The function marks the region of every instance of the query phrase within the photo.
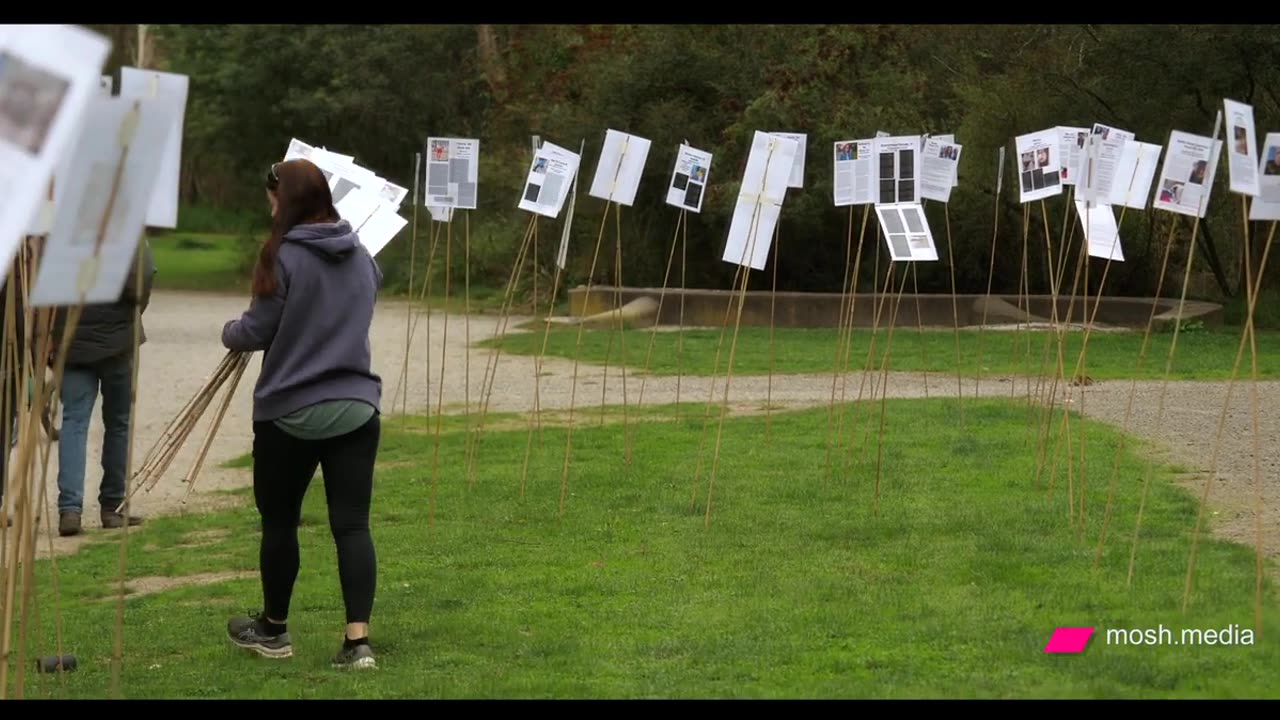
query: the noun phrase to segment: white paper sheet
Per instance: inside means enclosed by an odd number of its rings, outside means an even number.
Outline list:
[[[1060,126],[1056,128],[1059,138],[1060,183],[1064,185],[1075,185],[1078,170],[1081,166],[1081,156],[1084,151],[1087,138],[1092,130],[1088,127]]]
[[[556,259],[557,266],[563,271],[566,267],[569,241],[571,236],[571,229],[576,201],[578,178],[575,174],[570,190],[570,195],[568,201],[568,209],[562,231]],[[579,158],[585,151],[585,138],[580,141]]]
[[[958,177],[958,163],[962,147],[954,142],[946,142],[936,137],[926,141],[921,162],[921,172],[920,193],[923,198],[945,203],[949,202],[950,193]]]
[[[127,97],[155,98],[172,106],[175,126],[174,132],[169,134],[159,177],[155,187],[155,193],[148,208],[146,224],[150,227],[173,229],[177,227],[179,210],[179,189],[185,114],[188,98],[189,80],[185,75],[122,66],[120,96]]]
[[[728,237],[722,256],[723,261],[761,270],[765,267],[773,236],[799,147],[797,141],[775,134],[758,131],[754,134],[752,146],[732,218]]]
[[[957,144],[955,134],[941,134],[943,135],[933,136],[942,143]],[[958,187],[958,158],[955,165],[955,175],[952,181],[952,187]]]
[[[834,157],[833,186],[834,204],[838,207],[874,203],[876,186],[876,157],[874,153],[874,139],[848,140],[834,142]]]
[[[36,216],[48,201],[49,181],[59,163],[70,156],[90,98],[101,97],[98,83],[111,46],[107,38],[72,25],[10,25],[0,27],[0,266],[7,267],[21,243],[24,232],[40,221]]]
[[[375,211],[360,227],[357,232],[360,239],[370,253],[375,256],[390,243],[393,238],[405,227],[407,221],[395,212],[393,206],[386,204],[380,204]]]
[[[787,185],[790,188],[803,188],[807,150],[807,133],[774,132],[773,135],[794,141],[797,145],[794,161]]]
[[[103,75],[100,79],[100,83],[99,88],[103,95],[109,96],[114,93],[114,80],[112,75]]]
[[[283,161],[288,161],[296,159],[310,159],[314,150],[313,146],[294,137],[290,142],[286,151]]]
[[[1249,219],[1254,221],[1273,220],[1280,220],[1280,133],[1266,133],[1260,155],[1259,176],[1259,195],[1250,201]]]
[[[1075,204],[1082,228],[1085,234],[1089,256],[1105,259],[1109,258],[1114,262],[1123,262],[1124,258],[1114,208],[1108,204],[1095,204],[1091,206],[1083,199],[1076,199]]]
[[[606,136],[589,194],[594,197],[628,206],[633,205],[651,144],[651,140],[609,129]]]
[[[433,221],[437,222],[446,223],[451,222],[453,209],[449,207],[433,206],[427,206],[427,209],[431,216]]]
[[[1175,130],[1171,134],[1165,159],[1155,193],[1153,208],[1203,218],[1207,210],[1223,141]]]
[[[518,208],[524,210],[548,217],[557,217],[562,209],[570,186],[576,177],[580,162],[580,155],[548,142],[544,141],[536,153],[525,182]]]
[[[1080,164],[1077,169],[1076,196],[1090,203],[1106,203],[1111,198],[1124,148],[1127,143],[1134,141],[1135,135],[1131,132],[1100,124],[1095,124],[1092,129],[1080,158]]]
[[[1151,193],[1151,187],[1159,164],[1159,160],[1163,147],[1139,141],[1132,141],[1125,144],[1112,187],[1109,205],[1122,206],[1141,210],[1146,209]]]
[[[1231,99],[1224,99],[1224,116],[1226,120],[1226,135],[1230,149],[1228,155],[1229,185],[1230,191],[1248,196],[1255,197],[1260,193],[1257,146],[1253,107]]]
[[[133,255],[143,232],[146,213],[162,165],[167,136],[174,129],[173,104],[160,100],[96,96],[91,100],[79,140],[72,149],[77,161],[77,171],[66,178],[66,193],[56,206],[53,227],[47,241],[31,295],[32,306],[114,303],[119,298],[132,265]]]
[[[905,204],[918,203],[921,199],[919,182],[922,164],[919,135],[877,137],[874,142],[874,168],[877,186],[876,204]]]
[[[432,206],[468,209],[476,209],[478,200],[478,183],[480,144],[479,139],[430,137],[427,143],[425,178],[425,204]]]
[[[876,212],[891,260],[896,261],[938,261],[936,245],[922,207],[919,203],[900,203],[898,204],[876,204]]]
[[[1020,202],[1025,203],[1059,195],[1062,191],[1061,175],[1060,144],[1059,132],[1054,128],[1016,137],[1016,147],[1018,168],[1020,183]]]
[[[700,212],[708,180],[712,154],[692,147],[687,144],[681,144],[678,149],[677,157],[666,199],[667,204],[682,208],[696,213]]]
[[[334,206],[340,217],[350,223],[353,229],[357,229],[384,204],[376,192],[362,188],[356,188],[345,194],[340,201],[335,202]]]

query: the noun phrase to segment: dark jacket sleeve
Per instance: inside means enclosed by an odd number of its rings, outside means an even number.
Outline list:
[[[154,277],[158,270],[155,264],[152,251],[148,241],[143,237],[138,252],[135,257],[135,261],[128,274],[122,295],[122,300],[126,300],[130,305],[140,304],[143,312],[148,308],[154,283]],[[138,263],[142,263],[142,287],[138,287]]]
[[[273,295],[266,297],[254,296],[249,307],[238,319],[229,321],[224,326],[222,333],[222,343],[229,351],[240,352],[265,351],[270,345],[276,334],[285,305],[288,289],[288,278],[281,265],[277,264],[277,290]]]

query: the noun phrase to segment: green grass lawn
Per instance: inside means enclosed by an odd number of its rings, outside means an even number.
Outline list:
[[[1202,538],[1190,612],[1179,612],[1196,503],[1158,468],[1149,491],[1132,589],[1125,580],[1145,464],[1125,455],[1102,563],[1093,568],[1116,434],[1090,424],[1086,524],[1081,535],[1069,524],[1067,480],[1059,476],[1053,496],[1032,485],[1036,461],[1023,407],[1000,400],[966,403],[963,429],[951,400],[915,400],[887,404],[878,517],[874,511],[877,446],[855,455],[848,477],[826,475],[827,409],[774,416],[767,445],[763,417],[731,417],[725,422],[708,528],[706,468],[716,436],[711,426],[701,477],[696,479],[702,423],[695,407],[683,423],[659,420],[636,428],[634,465],[622,464],[623,425],[586,422],[575,431],[565,515],[558,518],[565,431],[547,424],[534,447],[526,492],[521,497],[521,470],[528,436],[523,426],[486,433],[474,486],[467,482],[462,424],[452,421],[441,436],[432,528],[434,438],[425,423],[387,420],[372,521],[380,564],[372,636],[381,666],[369,674],[346,675],[328,668],[343,622],[335,559],[318,478],[305,504],[301,569],[290,622],[296,657],[273,662],[232,647],[224,636],[227,617],[259,605],[256,513],[249,507],[204,515],[157,518],[129,534],[129,578],[243,571],[248,577],[132,598],[126,601],[122,693],[129,698],[706,697],[1279,697],[1276,599],[1268,585],[1265,628],[1252,646],[1118,646],[1105,641],[1110,629],[1252,627],[1255,575],[1252,549]],[[99,697],[109,692],[119,536],[57,561],[65,649],[78,655],[79,671],[62,676],[28,676],[28,696]],[[1048,655],[1042,651],[1055,626],[1092,625],[1098,633],[1083,655]],[[40,564],[40,653],[52,654],[53,606],[48,562]]]
[[[595,329],[582,332],[581,361],[617,367],[625,358],[627,366],[641,371],[649,355],[649,371],[656,375],[724,375],[733,333],[732,326],[725,334],[717,368],[717,355],[722,333],[720,329],[673,330],[629,329],[621,339],[617,330]],[[772,366],[774,374],[833,373],[840,334],[836,328],[805,329],[775,328],[771,359],[769,327],[743,327],[739,332],[734,358],[734,374],[767,374]],[[1173,332],[1151,334],[1143,368],[1138,369],[1144,333],[1093,333],[1089,336],[1084,373],[1094,379],[1163,378]],[[982,377],[1000,374],[1039,375],[1046,366],[1046,339],[1050,340],[1048,363],[1057,363],[1057,339],[1051,332],[1022,333],[985,331],[981,333]],[[1216,331],[1180,331],[1171,376],[1176,379],[1229,379],[1240,340],[1239,328]],[[892,335],[890,370],[957,373],[956,331],[926,329],[923,333],[915,327],[896,327]],[[1280,377],[1280,331],[1258,331],[1259,377]],[[970,378],[979,372],[979,333],[975,330],[960,331],[960,374]],[[550,334],[546,354],[571,359],[576,355],[579,331],[575,328],[554,328]],[[542,350],[544,331],[537,327],[533,332],[510,335],[502,340],[503,351],[534,356]],[[848,364],[852,372],[865,368],[873,336],[869,329],[854,332]],[[1083,333],[1073,332],[1066,335],[1064,366],[1067,375],[1073,373],[1083,342]],[[875,334],[874,368],[879,368],[890,335],[884,328]],[[1249,358],[1247,346],[1239,377],[1249,377]],[[492,347],[498,340],[490,339],[481,344]]]
[[[239,291],[248,289],[250,274],[242,269],[243,253],[238,236],[231,234],[176,232],[150,241],[158,272],[155,277],[155,288],[163,290],[202,291]]]

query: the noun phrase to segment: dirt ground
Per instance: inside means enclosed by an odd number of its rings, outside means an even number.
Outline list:
[[[1253,443],[1250,383],[1237,381],[1216,461],[1214,450],[1227,382],[1170,382],[1166,389],[1160,418],[1161,382],[1108,381],[1070,390],[1087,415],[1122,426],[1131,392],[1135,393],[1128,429],[1152,441],[1161,455],[1190,469],[1183,482],[1199,496],[1211,469],[1216,469],[1208,497],[1214,533],[1252,545],[1256,536]],[[401,381],[408,317],[405,303],[382,302],[371,337],[375,369],[384,380],[384,413],[401,412],[406,389],[408,411],[422,413],[442,404],[447,411],[460,412],[466,400],[477,407],[492,350],[465,348],[468,335],[473,344],[495,334],[499,317],[417,314],[407,385]],[[244,297],[157,291],[144,320],[149,340],[142,351],[134,464],[141,462],[166,427],[211,374],[225,352],[220,343],[220,327],[247,307]],[[155,488],[135,494],[134,511],[146,516],[200,511],[229,502],[219,491],[248,485],[249,473],[218,467],[250,449],[252,393],[260,362],[255,356],[239,387],[192,493],[182,481],[206,429],[210,412]],[[1279,553],[1280,443],[1275,442],[1280,423],[1280,382],[1263,382],[1256,385],[1259,414],[1264,544],[1268,555]],[[733,376],[729,399],[735,407],[759,412],[770,391],[773,407],[799,408],[830,403],[833,376],[829,374],[774,376],[771,391],[766,376]],[[524,411],[534,407],[534,358],[501,354],[489,412]],[[98,415],[91,427],[84,513],[86,532],[75,539],[54,538],[55,552],[69,551],[99,533],[97,497],[102,426]],[[606,403],[623,403],[624,379],[616,367],[578,365],[577,408],[600,404],[604,376],[607,370]],[[955,397],[956,378],[947,375],[891,373],[888,380],[889,397]],[[537,395],[544,409],[568,409],[574,362],[550,357],[544,361]],[[982,395],[1026,395],[1026,380],[984,376],[979,387]],[[676,401],[676,378],[649,378],[644,385],[644,404]],[[681,401],[708,401],[711,379],[684,377],[679,384]],[[57,459],[56,444],[49,465],[46,517],[55,517]],[[1089,483],[1109,481],[1109,460],[1089,457]],[[627,404],[636,404],[642,380],[629,373],[625,379]],[[847,399],[855,399],[863,373],[850,374]],[[975,381],[966,378],[963,392],[973,398]],[[722,398],[723,381],[717,381],[716,400]],[[510,329],[527,318],[511,318]],[[444,381],[440,378],[442,345]]]

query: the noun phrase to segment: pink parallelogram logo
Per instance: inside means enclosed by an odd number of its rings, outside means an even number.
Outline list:
[[[1070,654],[1083,652],[1094,632],[1094,627],[1057,627],[1043,650],[1047,653],[1065,653]]]

